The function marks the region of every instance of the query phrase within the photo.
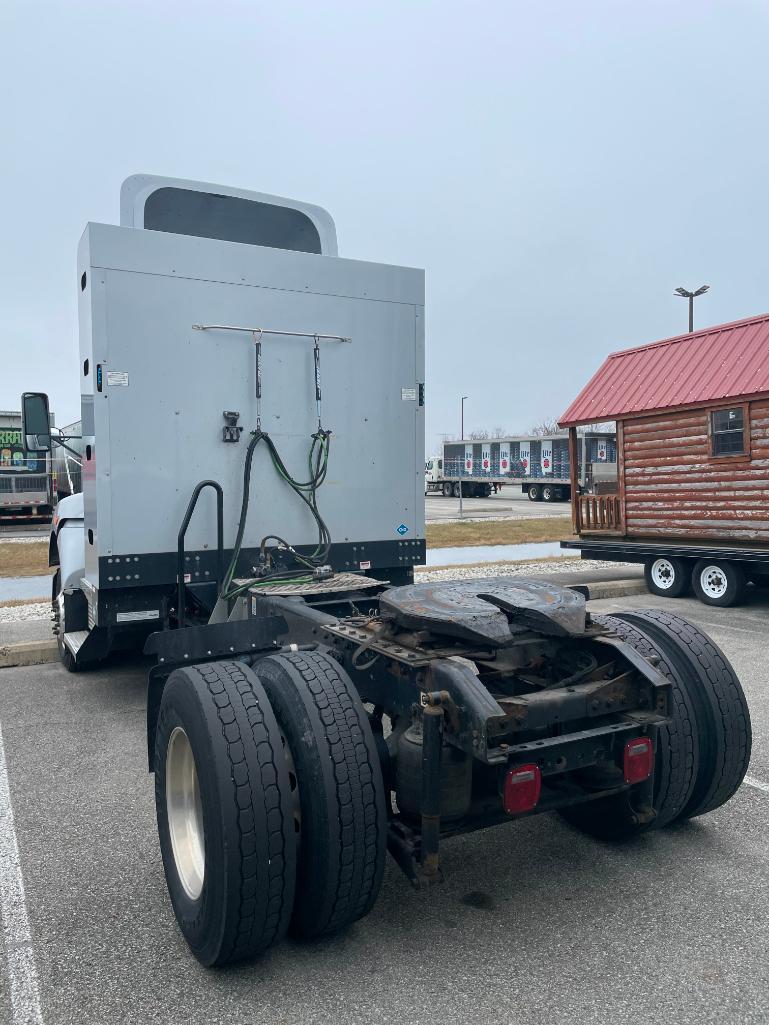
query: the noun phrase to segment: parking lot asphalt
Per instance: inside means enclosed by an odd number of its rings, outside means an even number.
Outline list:
[[[415,893],[391,860],[379,900],[369,917],[333,939],[303,946],[286,940],[255,964],[222,971],[205,970],[192,958],[177,929],[163,878],[154,822],[152,778],[147,774],[144,729],[145,662],[115,661],[101,671],[71,676],[57,665],[0,670],[0,718],[31,939],[28,962],[36,969],[41,1013],[12,1002],[7,976],[9,928],[0,978],[0,1021],[82,1025],[86,1023],[262,1023],[266,1025],[476,1023],[769,1023],[769,793],[744,785],[728,805],[701,819],[617,846],[593,841],[552,816],[536,817],[447,841],[443,846],[444,885]],[[769,600],[765,591],[741,609],[715,610],[688,599],[668,601],[642,596],[590,603],[598,612],[633,607],[667,607],[704,626],[732,660],[747,692],[755,729],[751,779],[769,784],[769,716],[764,649]]]
[[[527,495],[511,486],[502,488],[500,492],[485,499],[477,498],[463,498],[463,515],[465,519],[526,519],[571,516],[571,507],[569,502],[560,501],[556,502],[530,501]],[[431,523],[459,519],[459,499],[430,494],[426,498],[426,522]]]

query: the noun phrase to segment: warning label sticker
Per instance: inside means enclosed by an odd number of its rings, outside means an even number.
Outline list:
[[[415,401],[417,397],[417,388],[401,388],[402,401]]]
[[[107,379],[107,386],[129,386],[129,376],[127,372],[110,371],[108,370],[106,375]]]

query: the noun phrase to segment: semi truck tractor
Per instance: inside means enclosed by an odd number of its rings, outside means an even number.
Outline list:
[[[441,453],[427,460],[425,476],[425,493],[441,494],[446,497],[466,497],[487,497],[507,484],[518,488],[533,501],[569,501],[571,497],[570,464],[567,432],[548,436],[518,436],[484,441],[468,440],[444,442]],[[612,432],[594,431],[580,435],[578,446],[579,466],[577,475],[580,493],[595,493],[605,481],[616,481],[616,434]]]
[[[381,888],[387,851],[417,889],[442,881],[441,846],[451,836],[552,811],[591,836],[628,840],[718,809],[739,787],[750,757],[750,718],[738,679],[716,644],[682,618],[654,611],[592,616],[578,591],[519,577],[415,583],[413,567],[424,562],[424,272],[340,257],[330,214],[311,204],[215,185],[141,175],[123,183],[120,225],[88,224],[78,255],[84,493],[64,499],[51,545],[54,623],[66,668],[85,671],[119,646],[132,645],[149,656],[146,721],[148,767],[154,776],[159,852],[178,925],[194,955],[209,967],[257,957],[289,932],[307,941],[339,932],[369,912]],[[50,448],[45,395],[24,395],[24,436],[33,449]],[[531,896],[518,887],[510,899],[523,904]],[[564,886],[555,873],[543,885]]]

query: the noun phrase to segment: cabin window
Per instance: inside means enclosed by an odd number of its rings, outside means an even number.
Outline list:
[[[745,431],[744,408],[740,406],[735,408],[718,410],[711,413],[711,452],[713,456],[745,455]]]

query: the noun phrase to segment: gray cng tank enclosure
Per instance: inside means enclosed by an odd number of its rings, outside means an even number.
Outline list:
[[[423,271],[338,258],[335,227],[329,214],[313,205],[216,185],[137,174],[122,184],[120,226],[88,223],[78,250],[81,394],[84,443],[85,591],[89,607],[89,625],[112,627],[131,611],[131,595],[143,588],[175,585],[177,536],[194,488],[203,479],[218,481],[224,491],[224,548],[231,552],[238,523],[246,448],[259,419],[291,473],[300,478],[306,470],[310,438],[320,425],[316,394],[316,348],[319,361],[323,427],[331,432],[328,473],[318,500],[332,539],[330,562],[335,569],[379,572],[404,582],[424,555],[424,278]],[[265,452],[256,450],[251,481],[251,502],[241,551],[243,575],[250,575],[262,537],[277,533],[295,546],[315,545],[318,529],[308,510],[278,477]],[[187,532],[185,570],[191,584],[214,581],[216,570],[216,522],[214,497],[203,493]],[[261,342],[260,399],[257,395],[256,342]],[[147,619],[160,605],[143,602]]]

